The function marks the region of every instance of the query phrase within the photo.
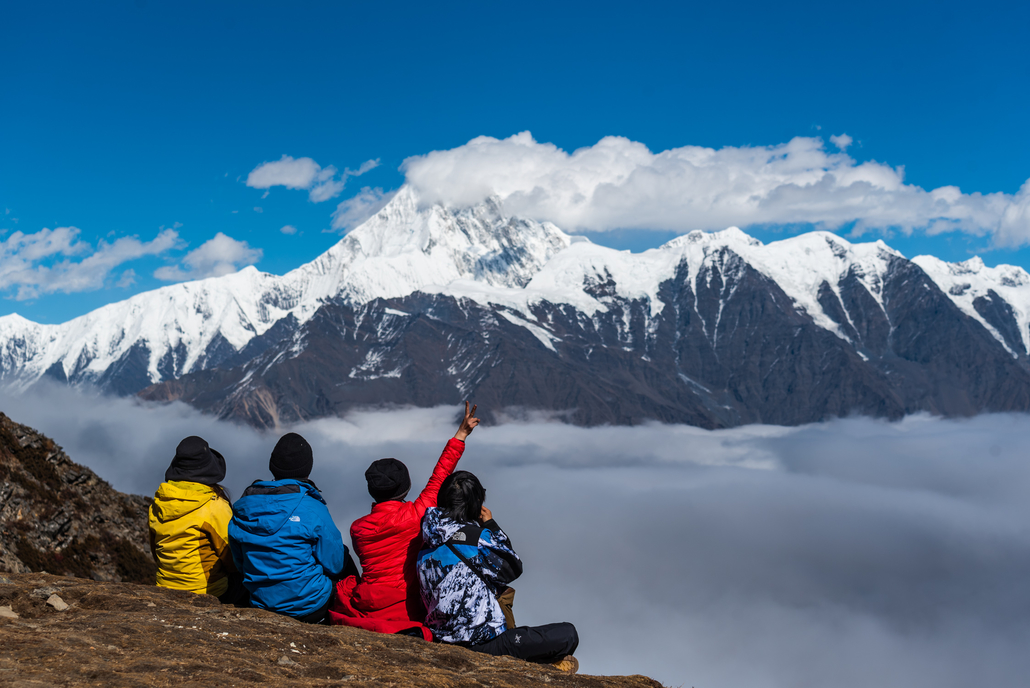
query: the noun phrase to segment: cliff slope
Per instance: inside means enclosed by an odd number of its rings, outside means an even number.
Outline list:
[[[88,468],[75,463],[49,438],[28,427],[16,423],[0,412],[0,570],[16,572],[43,571],[101,580],[152,583],[156,569],[148,549],[147,512],[151,499],[118,492]]]

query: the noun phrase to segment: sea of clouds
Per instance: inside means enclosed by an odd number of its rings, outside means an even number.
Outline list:
[[[585,673],[644,673],[672,686],[720,687],[851,686],[1025,686],[1030,665],[1030,550],[1030,417],[997,414],[962,421],[916,416],[894,423],[855,418],[796,428],[754,426],[714,432],[683,426],[581,428],[522,416],[497,426],[481,426],[471,435],[461,467],[479,474],[488,491],[487,503],[525,561],[526,573],[517,582],[516,617],[521,624],[573,621],[581,632],[580,656]],[[278,436],[203,416],[182,405],[153,406],[58,388],[0,395],[4,413],[53,437],[75,460],[89,466],[122,491],[153,493],[181,437],[199,433],[227,457],[227,485],[236,496],[253,479],[268,478],[267,457]],[[313,475],[342,531],[370,507],[362,472],[375,459],[391,455],[406,461],[417,487],[425,482],[440,451],[458,424],[458,408],[361,411],[292,427],[310,440],[316,455]]]

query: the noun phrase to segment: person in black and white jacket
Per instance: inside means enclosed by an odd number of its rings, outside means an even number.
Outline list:
[[[497,597],[522,573],[522,563],[507,536],[484,505],[485,490],[475,475],[466,471],[457,471],[445,479],[440,490],[437,507],[428,509],[422,520],[423,548],[418,555],[417,566],[422,599],[427,611],[425,625],[433,632],[434,640],[461,645],[473,650],[493,655],[508,655],[539,663],[552,663],[561,670],[575,672],[579,664],[572,655],[578,645],[578,634],[572,623],[557,623],[534,627],[520,626],[509,628]]]

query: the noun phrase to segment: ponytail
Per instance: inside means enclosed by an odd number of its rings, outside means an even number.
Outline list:
[[[231,495],[229,490],[220,484],[217,484],[209,486],[215,493],[217,497],[226,501],[232,504]]]

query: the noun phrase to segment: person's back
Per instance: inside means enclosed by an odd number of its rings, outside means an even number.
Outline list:
[[[375,500],[371,513],[354,521],[350,530],[351,540],[362,568],[362,576],[341,580],[337,586],[337,599],[330,611],[333,623],[353,626],[384,633],[397,633],[421,628],[425,613],[421,601],[414,561],[421,546],[420,522],[427,508],[435,506],[441,484],[454,469],[464,450],[465,440],[480,421],[474,417],[476,406],[470,410],[466,402],[465,415],[454,437],[448,441],[425,488],[413,502],[403,501],[411,486],[407,468],[397,459],[382,459],[373,463],[366,472],[369,493]]]
[[[233,510],[219,483],[225,476],[225,459],[200,437],[190,436],[181,442],[150,507],[148,520],[152,554],[157,565],[156,586],[224,597],[229,591],[229,576],[237,572],[229,550],[227,531]]]
[[[279,440],[269,462],[275,480],[254,482],[233,506],[234,517],[229,529],[230,542],[234,560],[244,575],[244,581],[253,605],[313,623],[321,622],[325,616],[335,580],[343,575],[350,559],[339,532],[318,489],[308,478],[312,464],[310,447],[298,434],[290,433]]]
[[[432,630],[434,637],[443,642],[476,645],[493,639],[507,630],[504,613],[495,595],[521,575],[523,566],[506,534],[492,519],[479,523],[455,519],[442,509],[434,508],[427,511],[422,524],[423,549],[418,556],[418,566],[424,603],[427,609],[426,625]]]
[[[556,623],[539,626],[514,626],[511,606],[515,591],[507,586],[521,575],[523,566],[508,537],[484,505],[485,490],[474,475],[466,471],[457,471],[447,478],[441,487],[437,508],[428,509],[422,521],[423,549],[418,553],[417,568],[423,602],[427,610],[426,622],[436,640],[461,645],[475,651],[493,655],[508,655],[534,662],[551,663],[557,668],[575,673],[579,662],[572,656],[579,643],[577,631],[571,623]]]

